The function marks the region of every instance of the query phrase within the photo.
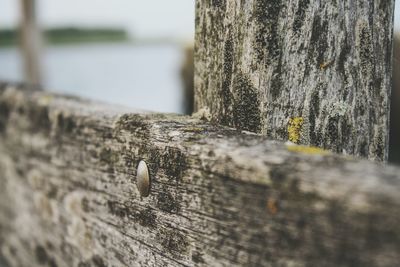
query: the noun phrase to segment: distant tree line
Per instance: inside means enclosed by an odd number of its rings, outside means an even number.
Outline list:
[[[127,33],[124,29],[110,28],[86,28],[68,27],[63,28],[55,28],[47,29],[43,31],[43,38],[46,43],[54,44],[63,43],[86,42],[123,41],[129,40],[129,37]],[[18,30],[14,29],[0,29],[0,46],[8,46],[17,44],[19,39],[19,35]]]
[[[16,43],[17,43],[18,38],[18,34],[16,30],[10,29],[4,29],[0,30],[0,45],[4,46],[7,45],[12,45]]]

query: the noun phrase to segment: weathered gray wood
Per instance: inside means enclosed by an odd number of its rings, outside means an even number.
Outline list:
[[[357,155],[379,160],[386,160],[388,153],[388,127],[391,80],[392,38],[394,0],[346,1],[301,0],[291,1],[269,0],[245,0],[237,1],[215,0],[197,0],[196,13],[195,105],[199,111],[208,109],[215,121],[241,129],[261,133],[274,139],[290,140],[296,143],[317,145],[337,152]]]
[[[38,25],[36,10],[36,0],[20,0],[21,12],[20,39],[20,43],[22,55],[24,72],[24,78],[25,82],[37,85],[40,85],[42,81],[40,53],[41,47],[41,34]]]
[[[73,98],[58,96],[38,91],[29,91],[11,86],[0,85],[0,254],[13,266],[319,266],[400,266],[400,169],[337,155],[319,149],[289,145],[252,134],[246,134],[230,128],[216,127],[198,119],[172,115],[128,113],[123,110]],[[141,198],[135,184],[136,166],[142,158],[147,163],[153,181],[149,197]]]

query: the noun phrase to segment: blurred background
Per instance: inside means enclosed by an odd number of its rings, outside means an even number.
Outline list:
[[[190,84],[190,77],[183,80],[181,75],[193,72],[192,63],[186,58],[192,56],[191,50],[193,46],[194,32],[194,0],[170,0],[166,1],[154,0],[56,0],[0,0],[0,80],[11,81],[29,81],[40,85],[47,90],[77,95],[106,102],[143,109],[163,112],[190,113],[191,100],[185,101],[185,85]],[[42,32],[38,39],[35,32]]]
[[[88,98],[145,110],[191,114],[193,107],[193,53],[195,0],[170,0],[166,1],[154,0],[35,0],[0,0],[0,80],[17,82],[22,81],[38,84],[50,91],[77,95]],[[400,163],[400,1],[396,1],[393,88],[391,110],[390,161]]]
[[[400,164],[400,1],[396,0],[395,3],[394,43],[393,48],[394,57],[393,55],[393,85],[391,98],[390,131],[389,157],[389,161],[393,163]]]

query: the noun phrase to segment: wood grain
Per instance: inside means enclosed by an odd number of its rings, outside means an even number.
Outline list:
[[[0,257],[11,266],[394,266],[400,265],[400,169],[363,160],[340,156],[320,149],[289,145],[226,127],[219,127],[192,117],[134,112],[71,97],[60,96],[17,86],[0,84]],[[136,186],[136,166],[143,159],[149,168],[152,183],[149,196],[141,198]]]
[[[301,118],[303,122],[299,130],[300,137],[294,140],[301,144],[320,146],[339,153],[356,155],[386,161],[388,155],[389,111],[391,83],[394,0],[346,1],[297,0],[293,1],[267,0],[247,0],[237,1],[215,0],[196,0],[195,103],[197,110],[209,110],[214,121],[241,129],[263,134],[273,139],[290,140],[289,123],[291,119]]]

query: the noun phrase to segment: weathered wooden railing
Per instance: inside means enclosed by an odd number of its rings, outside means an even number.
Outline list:
[[[174,266],[213,265],[276,266],[395,266],[400,260],[400,169],[333,154],[323,150],[269,141],[261,136],[246,134],[230,128],[217,127],[199,119],[174,115],[131,113],[91,102],[3,85],[0,98],[0,175],[0,236],[1,252],[12,266],[30,266],[44,264],[52,266],[85,266],[91,262],[96,266],[133,266],[137,265]],[[140,159],[147,161],[152,181],[150,196],[141,198],[135,184],[136,166]]]
[[[387,153],[388,86],[390,82],[393,1],[326,3],[311,0],[294,2],[268,1],[197,1],[196,24],[196,102],[199,112],[192,117],[131,111],[73,97],[55,95],[24,86],[0,84],[0,260],[12,266],[337,266],[399,266],[400,259],[400,168],[338,154],[320,148],[297,145],[293,143],[313,144],[334,150],[385,160]],[[151,182],[148,197],[141,196],[137,188],[136,168],[141,159],[148,165]],[[271,141],[269,137],[289,140],[293,142]],[[333,33],[345,31],[336,40]],[[299,91],[293,88],[301,80]],[[342,51],[337,44],[344,44]]]

